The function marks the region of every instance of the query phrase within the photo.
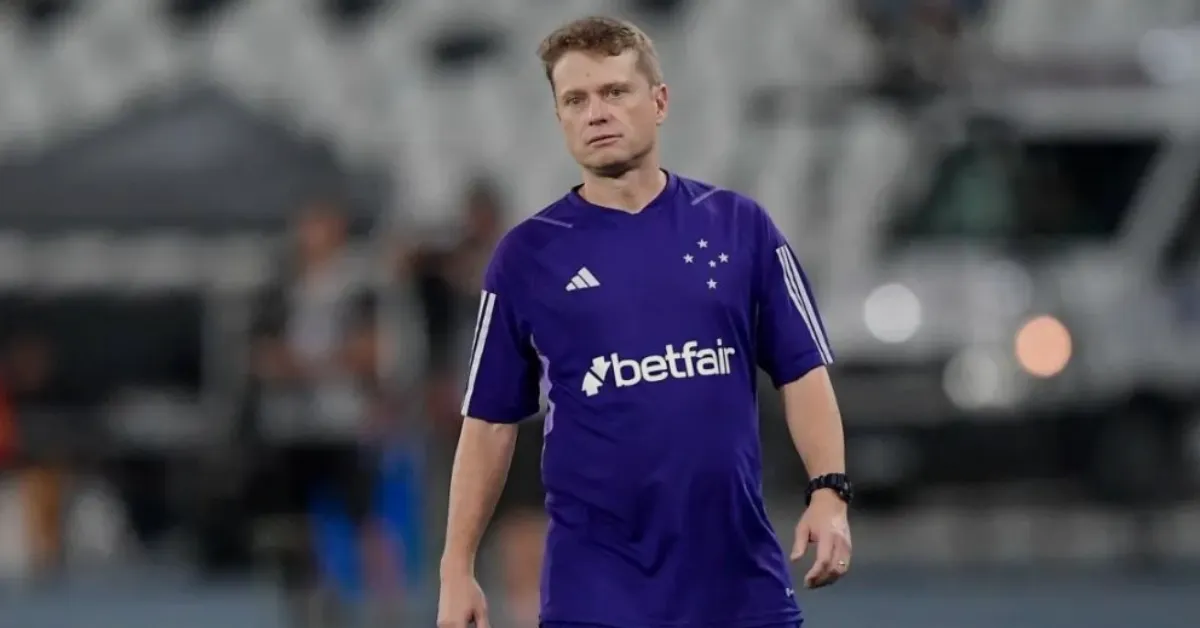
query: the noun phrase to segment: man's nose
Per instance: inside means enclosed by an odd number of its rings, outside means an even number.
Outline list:
[[[610,120],[610,114],[608,106],[601,101],[596,100],[589,104],[588,111],[588,124],[593,125],[602,124]]]

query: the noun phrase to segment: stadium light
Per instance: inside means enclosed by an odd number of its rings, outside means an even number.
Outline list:
[[[1025,372],[1034,377],[1045,379],[1055,377],[1063,371],[1071,360],[1073,349],[1071,334],[1065,325],[1055,317],[1047,315],[1041,315],[1028,320],[1016,333],[1014,341],[1014,351],[1017,361]]]
[[[891,283],[879,287],[870,293],[864,304],[863,314],[864,322],[868,330],[876,339],[889,344],[897,344],[906,342],[914,337],[922,322],[922,309],[920,301],[913,291],[901,284]]]

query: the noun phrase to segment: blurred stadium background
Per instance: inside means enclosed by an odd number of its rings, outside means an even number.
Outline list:
[[[562,146],[534,48],[545,32],[572,18],[600,12],[633,18],[656,39],[674,98],[664,146],[669,168],[756,195],[794,242],[817,289],[839,361],[834,374],[847,425],[850,465],[862,495],[852,520],[857,550],[854,576],[831,590],[803,595],[812,625],[934,628],[1195,626],[1200,603],[1200,107],[1200,1],[1177,0],[9,0],[0,4],[0,330],[4,348],[0,434],[0,627],[280,626],[246,483],[258,451],[246,428],[303,411],[386,417],[384,430],[420,479],[402,514],[409,569],[406,625],[432,625],[445,485],[457,414],[458,372],[496,219],[510,225],[560,196],[578,177]],[[330,381],[287,392],[254,385],[251,345],[263,291],[276,283],[300,216],[345,215],[350,234],[343,280],[365,294],[379,333],[368,338],[378,390],[344,404]],[[768,492],[781,536],[790,535],[804,475],[769,393],[764,408]],[[481,565],[497,606],[505,583],[491,551]]]

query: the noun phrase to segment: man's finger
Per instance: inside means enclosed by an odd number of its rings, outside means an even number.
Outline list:
[[[849,561],[842,559],[835,559],[831,566],[831,575],[834,580],[839,579],[847,573],[849,569]]]
[[[490,623],[488,619],[487,608],[480,608],[475,611],[474,616],[474,626],[477,628],[490,628]]]
[[[847,539],[838,535],[833,554],[833,560],[832,567],[836,577],[840,577],[848,571],[852,554],[850,545]]]
[[[805,579],[810,588],[822,585],[830,572],[834,553],[834,540],[832,535],[826,531],[819,533],[817,540],[817,554],[814,564]]]
[[[794,543],[790,558],[793,561],[799,560],[806,552],[810,537],[811,532],[807,524],[801,522],[796,529]]]
[[[829,570],[829,566],[827,562],[817,561],[812,567],[805,577],[805,586],[811,589],[818,588],[824,585],[828,577]]]
[[[829,560],[827,564],[822,565],[822,569],[818,572],[816,564],[810,573],[811,579],[806,577],[806,584],[811,588],[817,588],[830,585],[836,582],[848,572],[851,554],[848,539],[839,534],[831,534],[832,540],[830,545],[833,549]]]

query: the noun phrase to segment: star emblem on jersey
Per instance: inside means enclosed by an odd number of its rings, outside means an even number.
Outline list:
[[[565,288],[567,292],[579,290],[599,287],[600,283],[590,271],[585,267],[581,267],[573,276]]]
[[[730,256],[726,253],[722,252],[711,258],[705,259],[709,254],[704,252],[699,255],[710,270],[715,270],[721,264],[727,264],[730,260]],[[715,277],[708,276],[705,283],[709,290],[717,290],[718,283]],[[698,249],[707,250],[710,246],[710,242],[706,239],[698,239],[695,244]],[[683,260],[685,264],[693,264],[697,262],[696,255],[689,253],[683,254]]]

